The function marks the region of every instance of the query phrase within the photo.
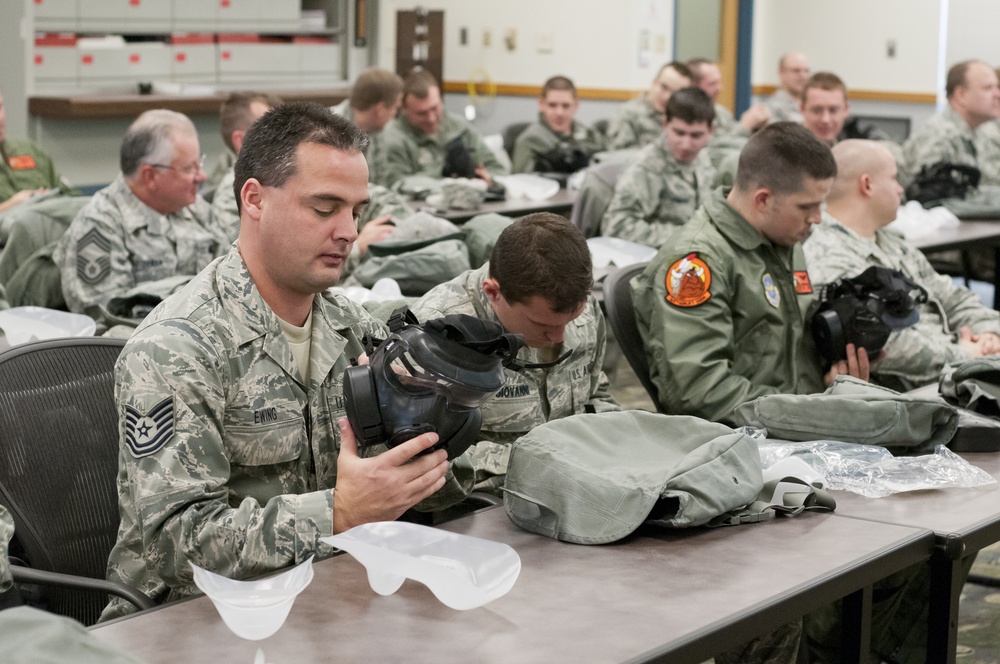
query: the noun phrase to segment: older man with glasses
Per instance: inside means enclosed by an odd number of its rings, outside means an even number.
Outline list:
[[[152,303],[179,287],[229,247],[224,227],[213,217],[210,206],[198,193],[206,178],[197,133],[189,117],[163,109],[144,112],[127,130],[120,149],[120,174],[109,186],[96,193],[91,201],[80,211],[58,245],[53,259],[61,272],[62,291],[69,309],[108,323],[139,319]]]

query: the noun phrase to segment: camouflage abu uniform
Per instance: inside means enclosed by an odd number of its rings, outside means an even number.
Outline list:
[[[637,322],[649,362],[651,379],[666,413],[698,416],[713,421],[733,423],[733,411],[741,404],[766,394],[804,394],[823,391],[820,363],[805,323],[805,315],[814,297],[801,246],[786,247],[770,243],[727,203],[724,189],[714,191],[688,223],[678,229],[645,270],[631,282]]]
[[[557,132],[550,127],[540,112],[538,120],[530,125],[520,134],[515,142],[512,157],[512,172],[519,173],[536,171],[536,157],[557,147],[568,148],[578,148],[588,155],[592,155],[604,148],[603,140],[599,134],[592,129],[574,120],[569,134]]]
[[[366,132],[369,138],[369,145],[365,153],[369,171],[369,182],[382,182],[387,166],[386,162],[387,158],[385,145],[382,131],[370,133]],[[340,103],[330,108],[331,112],[356,124],[349,100],[345,99]]]
[[[919,307],[920,319],[916,325],[892,334],[885,347],[886,357],[871,367],[874,380],[896,389],[907,390],[936,381],[944,364],[969,359],[969,354],[956,343],[957,330],[966,324],[976,333],[992,332],[1000,334],[1000,314],[982,305],[977,296],[965,288],[955,286],[950,278],[938,274],[920,251],[910,246],[901,238],[886,230],[877,231],[874,240],[864,238],[828,214],[824,214],[823,222],[814,228],[810,237],[803,245],[814,289],[837,278],[856,276],[872,265],[897,269],[928,291],[929,301]]]
[[[608,150],[618,150],[634,148],[642,148],[656,140],[662,134],[664,123],[664,114],[656,109],[648,100],[645,93],[640,96],[623,104],[616,116],[610,121],[608,129]]]
[[[111,298],[121,295],[138,285],[183,275],[193,276],[226,250],[229,243],[222,228],[212,216],[210,205],[199,196],[195,203],[173,214],[163,215],[145,205],[130,190],[121,173],[113,183],[95,194],[89,203],[83,207],[60,240],[53,259],[61,271],[62,287],[70,311],[86,313],[96,305],[105,306]]]
[[[792,121],[800,124],[804,121],[801,113],[800,100],[791,96],[784,88],[779,88],[776,92],[767,99],[764,103],[770,110],[771,114],[769,123],[784,121]]]
[[[328,291],[317,295],[312,308],[312,337],[308,385],[304,382],[277,317],[261,298],[236,246],[150,314],[125,346],[116,368],[116,399],[120,408],[120,468],[117,483],[122,521],[117,542],[109,558],[108,578],[141,590],[159,602],[196,593],[188,561],[230,578],[245,579],[277,570],[314,555],[328,555],[332,550],[317,540],[333,534],[333,505],[340,437],[336,419],[345,415],[342,387],[343,372],[364,350],[360,340],[367,331],[383,336],[387,332],[361,308]],[[128,604],[114,599],[101,617],[106,620],[131,611]]]
[[[732,112],[721,104],[714,104],[715,117],[712,136],[706,148],[708,154],[713,165],[720,171],[731,169],[735,174],[735,163],[739,153],[750,136],[750,132],[736,120]],[[727,159],[731,163],[723,167]]]
[[[538,425],[556,419],[584,412],[591,406],[596,413],[620,409],[608,392],[609,382],[602,369],[606,340],[605,320],[597,304],[591,295],[582,314],[567,326],[563,343],[555,350],[558,356],[571,349],[571,356],[555,367],[517,372],[506,370],[507,383],[500,393],[482,406],[482,440],[463,455],[469,458],[476,472],[476,490],[495,490],[502,485],[512,442]],[[421,321],[453,314],[464,314],[501,324],[481,285],[489,275],[489,263],[480,268],[469,271],[446,283],[436,286],[411,308]],[[535,363],[545,361],[538,349],[523,347],[517,356],[524,362]]]
[[[234,189],[235,179],[234,168],[230,168],[221,178],[212,198],[211,207],[215,222],[223,231],[229,244],[238,238],[240,223],[239,212]]]
[[[469,151],[473,162],[484,166],[491,176],[504,175],[504,168],[469,123],[449,113],[444,113],[437,134],[431,137],[414,126],[402,115],[390,122],[384,130],[383,142],[387,161],[385,172],[379,172],[376,182],[386,186],[391,186],[404,177],[411,175],[420,175],[441,178],[444,165],[446,144],[457,137],[461,137],[462,142]]]
[[[907,139],[903,146],[906,182],[911,182],[923,166],[943,162],[948,162],[978,167],[982,174],[980,186],[1000,187],[1000,141],[994,140],[995,131],[987,122],[974,131],[956,110],[949,106],[943,112],[933,116]]]
[[[620,238],[659,248],[677,227],[687,222],[699,206],[711,193],[716,175],[706,152],[702,149],[691,164],[682,164],[671,153],[661,132],[660,138],[642,150],[637,161],[628,167],[616,184],[614,195],[601,223],[601,235]]]

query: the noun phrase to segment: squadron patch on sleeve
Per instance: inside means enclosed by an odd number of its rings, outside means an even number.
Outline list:
[[[701,304],[710,298],[711,270],[705,262],[697,257],[697,253],[692,253],[672,264],[666,274],[665,285],[667,294],[665,299],[670,303],[680,307],[693,307]]]
[[[129,405],[125,405],[125,440],[131,454],[136,458],[140,458],[151,455],[160,449],[171,439],[174,429],[174,411],[173,396],[166,398],[151,408],[145,415]]]
[[[90,229],[77,243],[77,250],[76,267],[77,275],[85,284],[94,285],[106,278],[110,271],[110,241],[103,235],[95,229]]]
[[[813,289],[811,285],[811,281],[808,272],[803,270],[804,271],[795,271],[793,275],[795,291],[798,294],[809,294],[813,293]]]
[[[12,156],[8,157],[8,165],[13,170],[31,170],[36,168],[37,166],[36,162],[32,155],[21,155],[17,156]]]

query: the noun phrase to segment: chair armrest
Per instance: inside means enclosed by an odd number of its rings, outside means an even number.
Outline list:
[[[18,583],[30,583],[103,592],[125,599],[141,610],[152,608],[156,606],[155,602],[142,592],[116,582],[101,579],[65,574],[26,567],[12,566],[11,570],[14,581]]]
[[[492,494],[479,491],[474,491],[467,496],[465,500],[469,503],[477,505],[479,507],[484,507],[499,506],[503,504],[503,499]]]

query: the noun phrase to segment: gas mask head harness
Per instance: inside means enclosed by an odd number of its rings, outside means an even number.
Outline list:
[[[506,384],[505,369],[519,370],[553,366],[568,357],[569,351],[552,363],[526,364],[516,358],[524,343],[522,335],[507,333],[501,325],[459,313],[421,323],[407,307],[395,310],[388,322],[389,336],[383,341],[366,335],[364,341],[370,364],[350,367],[345,371],[343,385],[347,417],[360,445],[367,447],[382,443],[391,448],[421,434],[434,431],[439,435],[439,442],[431,449],[447,449],[449,459],[454,459],[477,441],[482,421],[480,407]]]
[[[850,278],[841,278],[824,286],[820,293],[817,307],[812,317],[812,333],[818,352],[831,364],[846,358],[846,344],[853,343],[857,349],[863,347],[871,360],[877,356],[893,331],[900,330],[915,324],[919,319],[918,305],[927,301],[927,292],[898,271],[883,267],[872,266],[857,276]]]

